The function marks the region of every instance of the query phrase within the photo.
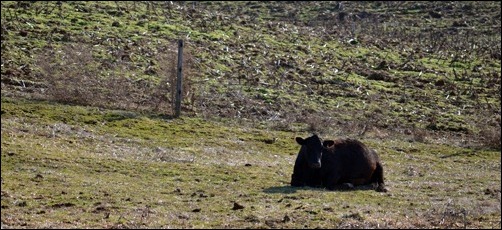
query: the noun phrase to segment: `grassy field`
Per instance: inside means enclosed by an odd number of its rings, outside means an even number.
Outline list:
[[[294,141],[294,136],[307,136],[307,132],[289,132],[265,130],[194,118],[170,119],[157,116],[147,116],[125,111],[105,110],[89,107],[63,105],[52,103],[2,99],[2,223],[3,227],[30,228],[240,228],[330,228],[361,227],[384,228],[500,228],[500,152],[443,145],[424,144],[398,140],[362,139],[379,152],[384,165],[388,193],[378,193],[372,190],[359,190],[348,192],[333,192],[311,188],[295,188],[288,186],[298,148]],[[236,202],[242,209],[234,208]]]
[[[1,226],[6,228],[501,228],[500,76],[500,2],[148,2],[26,2],[2,1],[1,128]],[[296,188],[288,186],[299,147],[294,138],[308,136],[315,131],[326,139],[354,137],[378,151],[383,164],[388,193],[380,193],[362,188],[352,191],[330,191],[314,188]],[[185,40],[182,117],[173,119],[173,90],[176,66],[176,41]]]

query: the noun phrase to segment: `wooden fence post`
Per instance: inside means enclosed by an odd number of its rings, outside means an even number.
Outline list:
[[[179,118],[181,110],[182,92],[182,64],[183,58],[182,60],[183,52],[183,40],[179,40],[178,43],[178,59],[177,78],[176,96],[175,109],[175,118]]]

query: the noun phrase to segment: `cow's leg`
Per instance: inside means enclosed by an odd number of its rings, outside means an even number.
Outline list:
[[[306,186],[305,185],[304,175],[298,172],[294,172],[291,177],[291,186],[298,187]]]
[[[299,180],[296,178],[292,178],[291,182],[291,186],[296,187],[301,187],[306,185],[302,182],[304,181]]]
[[[380,162],[377,162],[377,166],[373,174],[371,182],[374,184],[375,184],[375,190],[379,192],[385,192],[389,191],[385,188],[383,172],[383,168]]]
[[[306,174],[305,182],[307,186],[314,187],[318,187],[322,186],[322,183],[321,170],[319,169],[310,168],[306,171],[305,176]]]
[[[305,164],[304,165],[301,160],[299,156],[295,162],[295,163],[292,176],[291,177],[291,186],[298,187],[302,187],[306,185],[306,170],[308,170],[308,169]]]
[[[325,175],[323,179],[324,183],[322,184],[329,190],[334,190],[341,189],[340,185],[338,184],[341,177],[340,174],[336,173],[332,174]]]

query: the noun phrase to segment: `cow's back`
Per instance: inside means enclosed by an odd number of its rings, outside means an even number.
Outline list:
[[[342,140],[336,140],[334,145],[326,150],[323,156],[323,174],[325,179],[323,184],[328,187],[334,184],[350,183],[356,185],[365,184],[369,182],[375,169],[376,169],[378,160],[372,150],[367,147],[362,143],[354,139],[344,139]]]

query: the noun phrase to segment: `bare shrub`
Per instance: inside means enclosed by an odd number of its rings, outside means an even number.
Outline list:
[[[49,87],[47,90],[48,95],[57,101],[66,103],[89,104],[93,101],[92,94],[92,89],[81,86],[85,84],[96,86],[98,82],[96,82],[94,76],[98,74],[98,70],[95,66],[96,64],[93,59],[91,52],[89,52],[88,47],[80,46],[64,46],[61,51],[51,50],[53,49],[48,50],[37,59],[37,64],[43,72],[44,79],[49,83]]]
[[[473,132],[474,137],[470,138],[473,140],[481,147],[492,149],[501,150],[501,132],[500,115],[496,115],[491,117],[489,116],[483,115],[484,111],[479,111],[477,116],[481,119],[474,119],[469,122],[471,126],[475,128],[479,132]]]
[[[315,113],[308,115],[306,117],[307,120],[305,121],[308,126],[307,131],[313,133],[317,133],[321,135],[323,135],[329,132],[333,122],[332,123],[331,117],[326,117],[321,114]]]
[[[486,127],[485,129],[481,130],[479,134],[482,146],[486,147],[500,150],[501,148],[501,130],[500,126],[496,127]]]
[[[129,77],[139,75],[133,67],[131,62],[101,60],[93,56],[93,46],[84,44],[70,44],[62,46],[60,50],[46,49],[38,58],[36,64],[42,71],[42,76],[48,84],[47,95],[49,99],[64,103],[95,106],[106,108],[145,111],[154,111],[168,114],[172,111],[175,93],[177,54],[176,49],[160,48],[152,63],[157,63],[157,73],[160,79],[156,82],[155,78]],[[184,74],[183,94],[188,95],[193,92],[189,78],[190,74]],[[190,63],[185,62],[184,68],[189,70]],[[190,54],[185,56],[191,58]]]
[[[414,127],[412,133],[412,140],[418,142],[425,143],[428,135],[427,132],[427,130],[420,128],[418,128]]]

